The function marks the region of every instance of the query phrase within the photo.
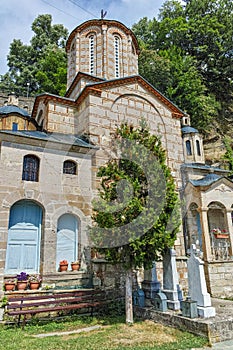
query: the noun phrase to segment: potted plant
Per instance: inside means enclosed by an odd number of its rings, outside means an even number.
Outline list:
[[[218,239],[223,238],[227,239],[229,236],[228,232],[224,229],[215,228],[211,231],[214,235],[214,237]]]
[[[60,260],[59,266],[59,270],[60,272],[64,272],[67,271],[68,267],[68,261],[66,260],[62,260],[61,262]]]
[[[16,283],[16,278],[8,278],[10,279],[6,279],[4,282],[4,287],[5,291],[13,291],[15,289]]]
[[[29,275],[28,282],[29,280],[29,285],[31,290],[35,290],[39,289],[41,281],[42,281],[41,275],[39,274],[31,274],[33,275]]]
[[[16,276],[17,282],[17,289],[20,290],[25,290],[27,288],[28,280],[28,274],[25,272],[19,272],[21,273]]]
[[[80,268],[81,263],[79,262],[81,261],[77,260],[72,262],[71,263],[71,267],[72,271],[78,271]]]

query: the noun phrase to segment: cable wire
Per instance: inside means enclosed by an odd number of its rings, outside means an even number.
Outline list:
[[[96,18],[100,17],[92,13],[76,3],[74,0],[68,0],[69,2],[73,3],[73,4],[81,9],[95,18]]]
[[[41,1],[50,6],[67,15],[74,18],[75,19],[81,20],[79,19],[81,18],[78,18],[60,9],[53,5],[52,5],[48,2],[44,0],[41,0]]]

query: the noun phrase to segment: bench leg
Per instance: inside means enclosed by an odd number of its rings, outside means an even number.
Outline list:
[[[18,323],[17,323],[19,327],[20,323],[21,315],[19,315],[18,318]]]

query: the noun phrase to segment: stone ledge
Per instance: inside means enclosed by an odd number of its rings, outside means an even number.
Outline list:
[[[194,319],[183,317],[180,312],[176,312],[171,310],[165,312],[157,311],[151,307],[141,308],[137,306],[134,306],[134,311],[137,316],[143,319],[149,319],[167,326],[171,326],[183,330],[188,331],[192,333],[197,335],[204,336],[209,339],[210,344],[224,341],[233,339],[233,301],[226,300],[222,299],[212,299],[212,303],[216,310],[216,316],[211,318],[206,319],[196,318]]]

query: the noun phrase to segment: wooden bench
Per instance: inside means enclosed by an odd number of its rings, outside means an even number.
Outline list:
[[[32,316],[39,313],[46,313],[57,312],[67,310],[84,309],[88,309],[91,315],[93,315],[93,311],[95,307],[103,305],[106,300],[105,292],[101,290],[95,290],[77,290],[70,292],[63,292],[44,295],[31,296],[29,295],[13,296],[9,297],[6,306],[6,314],[9,316],[18,316],[18,325],[20,324],[21,316],[24,316],[24,318],[22,326],[24,327],[26,320],[28,314]]]

